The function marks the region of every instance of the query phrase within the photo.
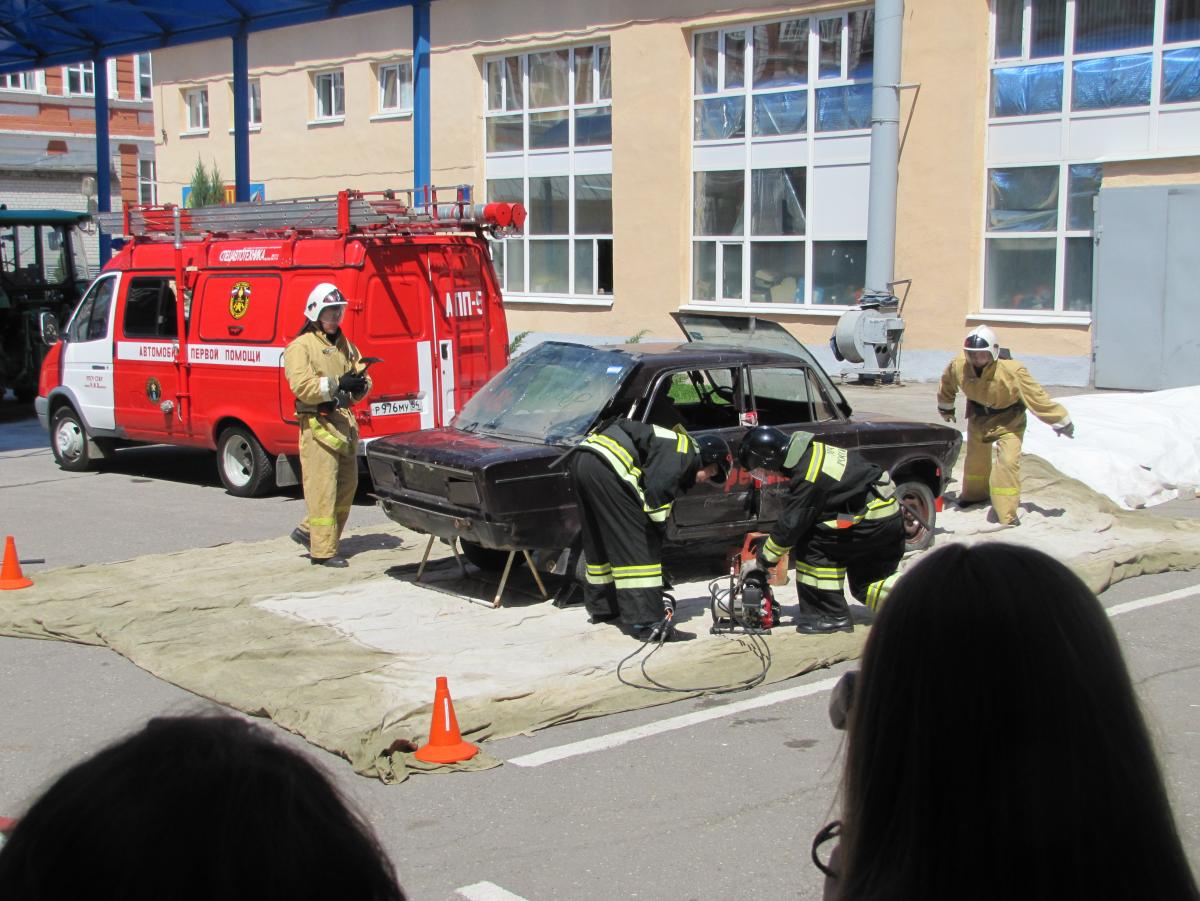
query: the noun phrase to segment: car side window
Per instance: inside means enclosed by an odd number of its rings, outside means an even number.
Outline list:
[[[752,367],[750,373],[750,380],[753,403],[759,425],[781,425],[822,421],[835,418],[822,393],[815,389],[815,381],[807,367]]]
[[[740,369],[721,369],[677,371],[655,383],[644,417],[647,422],[669,428],[680,426],[690,431],[735,427],[739,424]]]
[[[123,334],[130,338],[173,338],[177,336],[177,325],[175,303],[174,280],[166,277],[139,277],[131,280],[124,306]]]
[[[82,301],[68,331],[68,340],[75,342],[83,342],[102,339],[107,336],[109,314],[116,282],[116,278],[106,278],[96,282]]]

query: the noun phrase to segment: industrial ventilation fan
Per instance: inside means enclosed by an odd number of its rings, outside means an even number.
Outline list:
[[[864,295],[858,308],[844,313],[837,322],[829,345],[837,361],[860,365],[843,367],[842,376],[844,381],[856,376],[861,382],[889,384],[898,380],[900,347],[905,325],[900,315],[900,300],[895,296],[890,294]]]

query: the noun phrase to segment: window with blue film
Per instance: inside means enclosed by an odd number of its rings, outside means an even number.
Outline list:
[[[1068,191],[1067,228],[1073,230],[1091,230],[1094,225],[1093,201],[1100,189],[1103,173],[1103,166],[1099,164],[1077,164],[1068,167]]]
[[[816,131],[821,132],[861,129],[870,128],[872,96],[872,84],[853,84],[821,89],[817,91],[816,99],[817,115]]]
[[[1168,51],[1163,54],[1162,95],[1162,103],[1176,103],[1200,101],[1200,47],[1192,47]]]
[[[802,133],[807,129],[807,91],[798,91],[756,95],[753,99],[753,137],[763,137]]]
[[[995,117],[1030,115],[1045,113],[1060,112],[1062,108],[1063,63],[1052,63],[1039,65],[1021,66],[993,70],[992,77],[991,115]]]
[[[1078,111],[1149,105],[1150,100],[1152,69],[1152,53],[1081,60],[1073,62],[1072,109]]]
[[[1017,231],[1021,232],[1054,231],[1058,223],[1059,166],[1035,166],[993,169],[989,171],[987,227],[989,231]]]
[[[704,99],[695,101],[694,124],[694,140],[708,140],[740,138],[745,136],[745,96]]]

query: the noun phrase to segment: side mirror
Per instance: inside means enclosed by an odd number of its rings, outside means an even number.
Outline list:
[[[60,328],[58,320],[54,313],[46,312],[42,312],[39,316],[39,329],[42,342],[47,346],[52,346],[60,340]]]

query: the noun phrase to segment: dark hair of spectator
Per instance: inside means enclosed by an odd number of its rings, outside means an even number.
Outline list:
[[[275,741],[264,729],[232,716],[154,718],[142,729],[69,769],[30,807],[0,851],[0,898],[40,901],[55,899],[204,901],[250,899],[404,901],[392,867],[366,823],[346,805],[327,775],[305,756]]]
[[[1087,899],[1197,899],[1197,889],[1181,843],[1146,725],[1109,619],[1091,590],[1065,566],[1038,550],[998,543],[950,545],[931,554],[902,577],[871,628],[850,714],[837,897],[843,901],[886,899],[969,899],[988,901]]]

